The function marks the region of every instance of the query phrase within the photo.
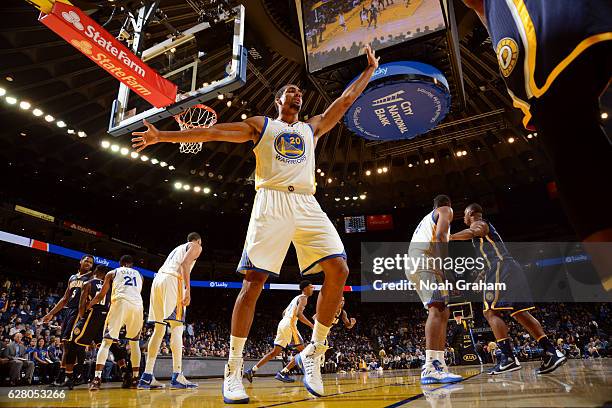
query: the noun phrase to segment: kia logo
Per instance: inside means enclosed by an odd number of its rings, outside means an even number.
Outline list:
[[[463,359],[466,361],[473,361],[477,359],[476,355],[472,354],[467,354],[463,356]]]
[[[84,30],[84,27],[80,21],[80,18],[78,14],[73,11],[68,11],[70,12],[62,12],[62,15],[65,20],[71,23],[78,29],[82,31]]]

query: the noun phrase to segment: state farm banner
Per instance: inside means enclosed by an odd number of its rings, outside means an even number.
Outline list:
[[[154,106],[158,108],[163,107],[175,102],[177,93],[177,86],[160,75],[136,56],[126,47],[77,7],[56,1],[50,14],[41,13],[38,20],[55,32],[89,58]]]
[[[393,228],[393,219],[392,215],[388,214],[382,215],[371,215],[366,217],[366,227],[367,231],[389,230]]]
[[[87,233],[98,237],[102,237],[105,235],[104,234],[100,232],[84,226],[82,226],[73,222],[69,221],[64,221],[63,224],[64,227],[76,230],[82,232]]]

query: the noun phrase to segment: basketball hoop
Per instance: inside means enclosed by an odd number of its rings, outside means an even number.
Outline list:
[[[181,130],[200,128],[208,128],[214,125],[217,121],[217,113],[211,108],[202,104],[198,104],[188,108],[184,111],[174,116]],[[201,151],[203,143],[201,142],[189,142],[187,143],[180,143],[179,151],[182,153],[191,154],[196,154]]]

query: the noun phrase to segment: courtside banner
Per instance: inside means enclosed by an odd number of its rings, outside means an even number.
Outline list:
[[[175,102],[177,93],[177,86],[164,78],[147,65],[121,43],[78,8],[71,5],[56,1],[50,14],[41,13],[38,20],[45,25],[93,61],[150,103],[157,108],[163,107]]]

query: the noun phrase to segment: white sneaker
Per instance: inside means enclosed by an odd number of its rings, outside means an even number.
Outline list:
[[[451,383],[458,382],[463,380],[462,376],[450,373],[447,368],[442,365],[438,360],[434,360],[429,364],[425,364],[422,369],[421,374],[421,384],[425,385],[429,384],[446,383]]]
[[[151,387],[154,388],[165,388],[166,385],[163,383],[159,381],[154,377],[152,377],[151,383]]]
[[[303,351],[297,355],[295,360],[302,371],[304,375],[303,382],[308,392],[317,397],[321,397],[324,396],[324,388],[321,373],[321,361],[324,356],[325,352],[329,347],[322,343],[310,343]]]
[[[249,402],[249,397],[246,393],[242,382],[243,372],[243,362],[241,358],[239,363],[230,364],[229,361],[225,366],[224,380],[222,389],[223,401],[227,404],[245,404]]]

